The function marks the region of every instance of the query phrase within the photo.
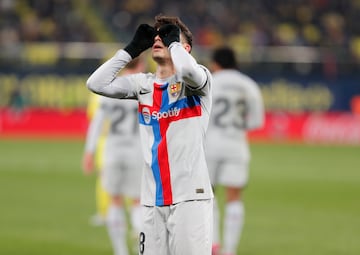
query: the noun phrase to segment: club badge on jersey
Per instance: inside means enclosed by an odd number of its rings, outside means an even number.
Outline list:
[[[170,93],[172,97],[174,97],[178,96],[179,92],[180,94],[181,88],[181,82],[176,82],[178,83],[171,84],[170,87]]]

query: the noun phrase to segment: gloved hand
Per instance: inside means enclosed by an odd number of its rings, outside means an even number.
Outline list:
[[[126,51],[130,54],[133,59],[138,56],[144,51],[151,47],[153,45],[156,32],[155,28],[147,24],[141,24],[137,29],[134,36],[132,40],[124,49]]]
[[[178,26],[171,24],[166,24],[159,28],[158,34],[160,37],[165,46],[169,47],[169,45],[173,42],[180,42],[180,29]]]

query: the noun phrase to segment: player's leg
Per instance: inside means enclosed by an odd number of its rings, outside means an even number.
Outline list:
[[[213,220],[214,218],[213,225],[213,238],[212,251],[212,255],[219,255],[220,253],[221,248],[220,231],[220,212],[217,199],[215,196],[213,203]]]
[[[225,186],[226,199],[224,211],[224,218],[223,241],[222,249],[225,255],[231,255],[236,254],[237,249],[239,244],[242,231],[244,223],[245,212],[243,202],[241,198],[241,193],[248,180],[248,161],[242,162],[231,160],[224,162],[222,167],[221,176],[219,182]]]
[[[110,197],[103,187],[101,179],[101,176],[98,176],[96,180],[95,198],[96,206],[96,214],[91,217],[90,221],[92,225],[96,226],[100,226],[105,225],[106,221],[107,213],[110,202]]]
[[[167,226],[169,233],[169,244],[170,254],[175,255],[181,255],[185,254],[188,255],[211,254],[213,232],[213,202],[212,198],[207,200],[201,200],[181,202],[175,205],[170,206],[171,210],[168,219]]]
[[[91,219],[91,224],[96,225],[94,226],[100,225],[104,225],[106,220],[107,213],[110,202],[110,196],[106,190],[104,189],[102,181],[102,172],[104,161],[103,163],[104,157],[103,158],[104,153],[105,137],[100,137],[97,146],[97,148],[95,156],[96,168],[98,169],[96,182],[95,193],[96,213]]]
[[[241,199],[241,189],[232,187],[226,187],[226,202],[224,216],[224,223],[223,250],[224,254],[229,255],[235,255],[238,247],[241,236],[242,231],[244,222],[244,217],[245,215],[243,203]]]
[[[137,237],[138,236],[140,232],[141,226],[141,208],[140,204],[139,199],[133,199],[130,210],[131,223],[133,230],[134,234],[135,232]]]
[[[143,162],[142,159],[134,156],[133,150],[126,154],[126,159],[124,159],[123,170],[123,179],[124,177],[122,188],[122,193],[130,199],[130,211],[129,209],[131,224],[133,228],[138,234],[141,223],[141,217],[140,196],[142,173]]]
[[[129,251],[127,241],[127,234],[128,228],[126,218],[124,202],[122,187],[124,185],[122,173],[123,174],[121,162],[118,157],[113,157],[106,156],[104,160],[104,167],[102,175],[103,186],[107,192],[111,195],[111,202],[108,210],[107,217],[107,224],[106,224],[108,232],[114,252],[114,255],[125,255],[129,254]]]
[[[113,247],[114,255],[125,255],[129,254],[126,235],[127,233],[127,225],[125,213],[121,196],[112,196],[111,203],[108,211],[107,218],[107,228],[110,239]]]
[[[97,206],[97,210],[100,214],[101,216],[106,217],[108,209],[110,205],[111,201],[111,197],[107,191],[104,188],[102,184],[101,178],[101,173],[98,174],[100,174],[96,182],[96,192]]]
[[[128,228],[129,226],[128,233],[128,238],[129,238],[128,242],[129,248],[132,254],[138,254],[139,252],[139,235],[141,231],[142,218],[141,211],[141,206],[139,202],[139,199],[134,199],[126,196],[125,201],[125,205],[127,214]]]
[[[216,255],[220,254],[221,245],[220,232],[220,212],[217,199],[215,195],[213,203],[213,238],[212,251],[212,255]],[[209,174],[214,193],[215,194],[218,181],[218,172],[220,168],[221,164],[221,162],[218,156],[219,155],[211,155],[213,156],[208,158],[208,164]]]
[[[128,152],[123,151],[125,154],[123,168],[123,175],[124,179],[122,187],[122,193],[127,197],[126,205],[129,217],[129,222],[131,226],[131,231],[130,235],[131,239],[132,250],[138,252],[138,238],[140,233],[140,229],[142,221],[141,216],[140,195],[142,172],[142,160],[139,156],[139,154],[134,154],[135,149],[131,150],[126,151]],[[133,156],[136,155],[136,157]]]

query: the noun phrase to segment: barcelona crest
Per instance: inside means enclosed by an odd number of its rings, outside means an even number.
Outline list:
[[[176,82],[178,83],[171,84],[170,87],[170,93],[172,97],[174,97],[178,96],[181,90],[181,82]]]

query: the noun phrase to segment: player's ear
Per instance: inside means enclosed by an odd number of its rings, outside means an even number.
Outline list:
[[[185,43],[182,43],[183,46],[188,53],[190,53],[192,48],[190,44],[183,42]]]
[[[180,33],[180,41],[185,50],[189,53],[191,53],[192,48],[190,44],[187,42],[183,33]]]

